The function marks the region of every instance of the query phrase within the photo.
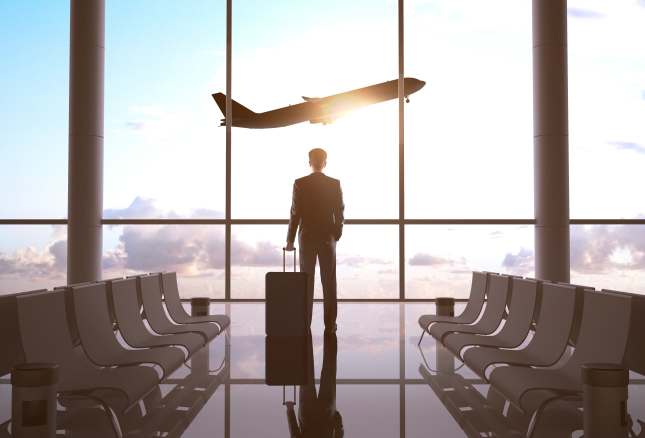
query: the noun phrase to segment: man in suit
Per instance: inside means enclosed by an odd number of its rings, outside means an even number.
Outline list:
[[[310,175],[297,179],[294,183],[286,250],[294,250],[296,231],[298,231],[300,270],[308,274],[307,307],[309,324],[311,324],[313,305],[314,283],[316,262],[318,258],[324,298],[324,320],[326,332],[336,332],[337,298],[336,269],[336,242],[341,238],[344,219],[344,204],[339,180],[329,177],[322,173],[326,165],[327,153],[322,149],[316,148],[309,151],[309,164],[312,170]]]

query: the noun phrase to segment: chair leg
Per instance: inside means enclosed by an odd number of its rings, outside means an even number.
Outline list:
[[[425,328],[422,332],[422,334],[418,342],[418,346],[420,346],[421,343],[424,336],[426,332]]]
[[[577,400],[580,398],[578,396],[567,394],[563,395],[556,396],[547,400],[539,406],[533,414],[530,421],[527,432],[526,438],[533,438],[537,425],[538,420],[539,418],[550,403],[557,401],[569,399],[573,400]]]

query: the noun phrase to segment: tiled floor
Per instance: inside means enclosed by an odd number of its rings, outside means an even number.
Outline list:
[[[503,404],[475,374],[444,350],[438,349],[432,337],[425,337],[420,350],[417,343],[420,332],[417,322],[419,314],[435,312],[432,304],[420,303],[340,303],[339,308],[336,365],[336,409],[342,416],[345,437],[393,438],[510,437],[524,436],[528,420]],[[265,358],[264,305],[259,303],[213,304],[211,313],[229,313],[232,320],[227,346],[224,337],[219,337],[208,347],[171,376],[145,404],[143,418],[132,419],[129,436],[267,438],[284,438],[290,436],[282,387],[265,385]],[[561,404],[547,410],[535,437],[580,437],[582,426],[577,406]],[[112,436],[104,415],[85,412],[82,420],[69,418],[68,436]],[[645,420],[645,376],[635,376],[629,390],[629,413],[634,419],[634,436],[645,436],[645,430],[635,419]],[[312,334],[315,378],[320,379],[325,343],[321,318],[322,305],[316,303]],[[2,384],[0,421],[10,418],[10,386]],[[431,370],[437,367],[448,372],[453,367],[459,371],[439,374]]]

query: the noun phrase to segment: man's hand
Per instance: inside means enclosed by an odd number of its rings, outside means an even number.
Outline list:
[[[293,243],[291,242],[287,242],[285,248],[284,246],[284,250],[289,251],[295,251],[295,248]]]

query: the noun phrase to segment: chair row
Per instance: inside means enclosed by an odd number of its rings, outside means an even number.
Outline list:
[[[158,273],[126,278],[59,287],[52,291],[38,290],[0,297],[0,343],[3,353],[0,357],[0,375],[5,375],[20,363],[56,363],[59,368],[58,394],[61,405],[73,404],[79,399],[96,401],[111,414],[116,431],[121,417],[141,402],[166,377],[181,366],[186,360],[229,327],[230,319],[225,315],[190,316],[181,305],[175,273]]]
[[[620,364],[634,371],[645,374],[645,353],[642,348],[642,335],[645,331],[645,297],[609,290],[598,291],[584,286],[549,282],[484,272],[473,272],[470,297],[463,312],[457,316],[424,315],[419,318],[420,327],[435,338],[525,413],[533,416],[551,401],[566,396],[579,396],[582,391],[581,366],[590,363],[603,363]]]

